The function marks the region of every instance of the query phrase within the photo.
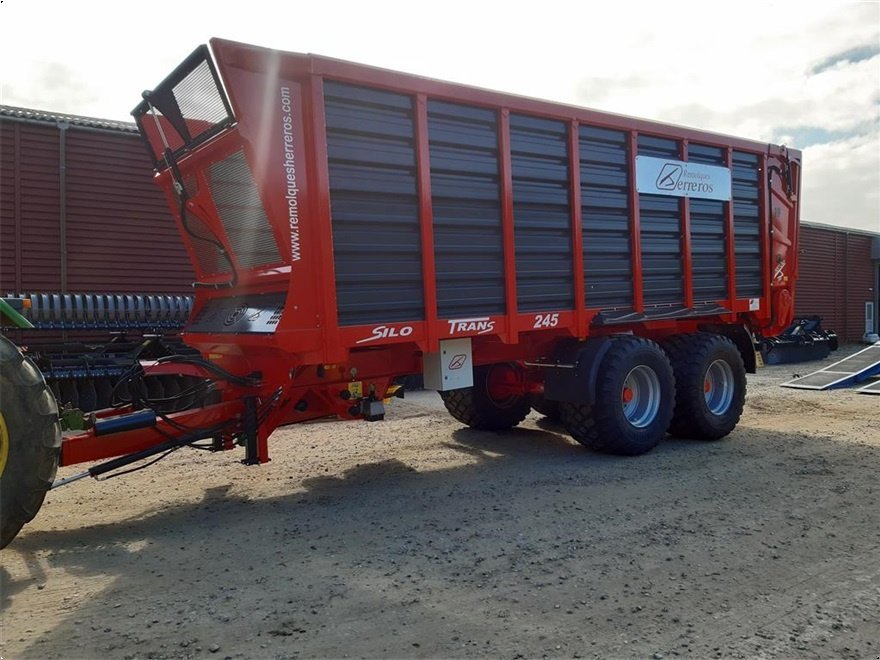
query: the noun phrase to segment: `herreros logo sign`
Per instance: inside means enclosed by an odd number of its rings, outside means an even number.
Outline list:
[[[636,156],[636,173],[637,191],[640,193],[709,199],[727,201],[731,200],[731,170],[724,167],[644,156]]]

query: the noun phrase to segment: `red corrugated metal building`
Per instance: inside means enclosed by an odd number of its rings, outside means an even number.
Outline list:
[[[162,194],[152,181],[150,160],[133,124],[87,118],[0,106],[0,293],[72,292],[117,293],[190,293],[193,275],[188,259]]]
[[[835,331],[843,341],[860,342],[870,327],[874,333],[878,332],[878,317],[880,282],[880,234],[834,226],[802,222],[800,234],[800,246],[799,277],[795,296],[796,314],[802,316],[818,314],[823,318],[823,327]]]
[[[191,293],[192,270],[164,199],[151,179],[151,165],[133,124],[0,106],[0,292]],[[866,331],[866,322],[872,313],[874,333],[880,328],[878,291],[880,287],[880,234],[805,222],[801,229],[800,270],[795,309],[798,315],[821,314],[826,328],[835,330],[844,341],[860,341]]]

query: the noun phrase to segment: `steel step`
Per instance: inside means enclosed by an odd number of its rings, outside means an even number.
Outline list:
[[[843,388],[868,379],[876,375],[880,375],[880,341],[844,359],[834,363],[822,369],[782,384],[783,387],[802,389],[821,390]]]
[[[871,382],[856,390],[858,393],[865,394],[869,394],[880,395],[880,378]]]

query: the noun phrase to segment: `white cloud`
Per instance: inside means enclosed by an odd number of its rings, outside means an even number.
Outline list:
[[[808,148],[804,153],[802,208],[802,219],[832,224],[838,224],[872,231],[880,232],[880,152],[876,133]]]
[[[61,111],[57,106],[59,97],[65,99],[64,106],[70,108],[86,108],[100,99],[100,92],[82,81],[75,70],[63,63],[37,61],[29,64],[27,78],[20,78],[14,83],[6,83],[0,86],[0,104]]]

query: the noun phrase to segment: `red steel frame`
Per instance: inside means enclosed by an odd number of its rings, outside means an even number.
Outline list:
[[[690,197],[683,197],[679,199],[680,213],[680,219],[682,266],[684,285],[683,289],[685,307],[692,308],[694,303],[692,260],[690,225]],[[679,159],[685,163],[688,159],[688,139],[682,139],[679,145]]]
[[[630,331],[655,338],[696,330],[700,324],[737,324],[771,336],[789,325],[795,276],[800,152],[758,142],[447,83],[327,58],[286,53],[215,39],[210,46],[238,123],[179,159],[184,176],[203,172],[209,165],[242,148],[249,163],[283,260],[269,267],[239,268],[236,288],[197,289],[194,316],[211,298],[278,291],[288,294],[285,309],[274,335],[186,333],[184,338],[215,363],[236,374],[261,373],[262,383],[255,395],[264,398],[281,386],[288,409],[275,414],[261,431],[260,461],[268,460],[266,437],[277,424],[334,414],[343,417],[358,417],[338,394],[354,381],[383,399],[393,376],[420,372],[422,355],[437,351],[440,340],[471,336],[475,364],[536,359],[551,354],[559,340]],[[649,320],[619,325],[590,325],[600,310],[589,306],[589,296],[585,294],[578,127],[582,124],[628,132],[630,224],[634,311],[645,312],[640,242],[639,199],[634,174],[639,134],[677,139],[683,161],[691,142],[722,148],[730,168],[734,149],[756,155],[760,163],[760,212],[764,294],[758,301],[736,297],[733,202],[725,203],[729,298],[717,303],[730,312],[700,318]],[[338,326],[323,85],[327,79],[409,94],[413,102],[425,313],[425,319],[361,326]],[[454,332],[449,320],[437,317],[427,106],[429,98],[491,108],[497,113],[501,201],[507,313],[489,316],[494,325],[491,333]],[[569,127],[569,167],[575,308],[518,313],[509,124],[511,111],[564,121]],[[130,452],[157,442],[162,433],[145,429],[112,444],[86,431],[64,442],[62,465]],[[283,121],[291,120],[299,209],[299,259],[294,258],[285,197]],[[217,415],[240,416],[242,388],[225,385],[221,405],[177,414],[183,424],[205,424]],[[689,200],[680,200],[685,306],[693,305]],[[197,194],[187,202],[187,210],[225,236],[209,194]],[[200,281],[222,283],[228,276],[202,273],[188,237],[180,228]],[[178,209],[169,170],[156,174],[176,215]],[[769,176],[771,166],[781,170],[792,165],[796,190],[788,191],[781,176]],[[290,100],[289,111],[278,104],[282,88]],[[370,341],[378,327],[390,329],[386,337]],[[539,327],[538,319],[553,314],[552,327]],[[537,391],[542,384],[532,379],[522,387]],[[294,410],[292,404],[307,402],[306,411]],[[777,277],[770,262],[782,259]]]

